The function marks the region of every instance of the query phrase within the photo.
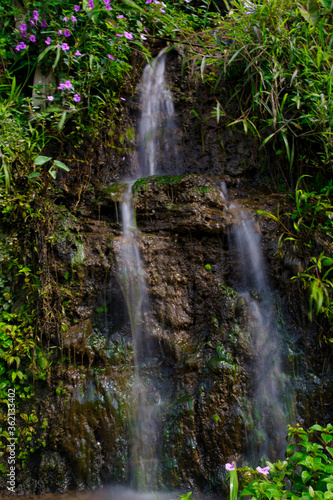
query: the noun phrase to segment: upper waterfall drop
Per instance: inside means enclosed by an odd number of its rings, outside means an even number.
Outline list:
[[[166,49],[163,49],[154,60],[146,65],[143,74],[141,86],[141,116],[139,124],[139,142],[138,146],[139,154],[139,163],[142,177],[154,175],[162,170],[160,166],[161,161],[173,162],[177,161],[174,115],[174,108],[171,92],[168,87],[165,79]]]

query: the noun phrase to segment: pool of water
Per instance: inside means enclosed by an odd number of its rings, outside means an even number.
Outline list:
[[[48,493],[41,495],[20,495],[19,500],[170,500],[177,499],[177,495],[181,492],[158,492],[140,493],[129,488],[120,486],[114,487],[106,487],[93,491],[73,491],[65,493]],[[222,497],[212,496],[205,496],[197,494],[193,494],[192,496],[194,500],[226,500]],[[10,493],[2,492],[0,494],[0,499],[4,499],[8,500],[14,496]]]

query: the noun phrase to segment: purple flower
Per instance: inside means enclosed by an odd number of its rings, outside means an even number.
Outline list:
[[[74,5],[74,10],[75,12],[79,12],[80,10],[80,6],[78,5]]]
[[[167,12],[163,9],[160,9],[161,14],[162,13],[166,13]]]
[[[63,43],[61,46],[61,47],[64,51],[68,51],[70,48],[68,44],[67,43]]]
[[[49,45],[51,44],[51,38],[49,37],[47,37],[45,41],[46,44]]]
[[[152,3],[152,0],[146,0],[146,2],[144,3],[148,4]]]
[[[63,34],[63,31],[62,30],[58,30],[58,34],[61,35]]]
[[[35,23],[34,19],[31,19],[29,23],[30,25],[34,26],[35,24]]]
[[[43,27],[43,28],[47,27],[47,23],[45,19],[44,18],[41,22],[41,27]]]
[[[51,95],[49,96],[47,96],[47,98],[49,101],[53,101],[54,99],[55,98]]]
[[[33,18],[34,20],[38,20],[39,18],[39,14],[38,10],[34,10],[33,13]]]
[[[27,37],[28,35],[26,31],[22,31],[21,34],[22,37]]]
[[[68,80],[66,80],[64,86],[65,88],[69,89],[73,86],[71,82]]]
[[[65,22],[68,22],[68,18],[66,17],[65,16],[62,20]]]
[[[30,38],[30,41],[34,43],[35,41],[36,43],[36,39],[35,35],[30,35],[29,40]]]
[[[89,0],[88,5],[88,7],[93,8],[94,8],[94,0]]]
[[[143,40],[147,40],[147,37],[145,35],[141,34],[140,35],[141,39]]]
[[[112,60],[114,60],[114,57],[110,54],[109,53],[107,57]]]
[[[270,466],[265,466],[267,467],[262,468],[258,466],[256,469],[259,473],[266,475],[268,475],[270,470]]]
[[[27,48],[27,46],[24,42],[20,42],[20,44],[19,44],[14,48],[18,51],[23,50]]]
[[[25,32],[27,29],[27,28],[26,24],[21,24],[19,28],[21,32]]]
[[[65,88],[65,84],[61,83],[60,83],[58,87],[58,89],[63,90]]]
[[[66,37],[70,37],[71,35],[70,31],[67,29],[64,30],[64,34]]]
[[[126,99],[122,97],[120,97],[121,100],[126,101]]]
[[[74,55],[77,56],[82,56],[82,54],[78,51],[80,50],[77,50]]]
[[[118,19],[120,19],[124,18],[124,15],[121,15],[117,16]]]
[[[234,471],[235,469],[235,462],[230,463],[232,464],[229,463],[225,464],[225,467],[226,471]]]
[[[124,31],[124,36],[128,39],[130,40],[133,39],[133,35],[130,33],[126,31]]]
[[[72,22],[77,22],[77,18],[73,15],[71,17]]]
[[[76,102],[80,102],[81,100],[81,98],[79,94],[75,94],[73,98],[74,101]]]
[[[122,34],[116,33],[116,36],[122,37],[124,35]]]

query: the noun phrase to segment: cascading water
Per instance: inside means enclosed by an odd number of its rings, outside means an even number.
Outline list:
[[[176,142],[176,129],[173,118],[174,114],[174,107],[171,93],[167,86],[165,79],[165,72],[166,54],[164,49],[151,64],[147,64],[144,70],[142,80],[141,117],[139,125],[139,164],[141,171],[141,176],[145,177],[153,175],[162,170],[161,163],[167,164],[172,164],[177,163]]]
[[[117,257],[118,271],[118,278],[125,298],[130,319],[134,352],[135,374],[135,384],[133,393],[135,404],[135,414],[132,421],[131,469],[134,486],[140,490],[155,487],[158,462],[157,455],[157,442],[159,422],[156,410],[156,404],[149,401],[147,386],[150,386],[150,391],[154,393],[153,383],[149,379],[154,363],[149,340],[148,329],[149,303],[146,287],[144,271],[137,240],[137,232],[132,202],[132,181],[129,185],[121,206],[121,210],[123,233],[120,251]],[[140,176],[146,176],[156,174],[156,165],[162,156],[166,159],[174,149],[169,142],[172,138],[174,108],[170,91],[167,89],[164,75],[165,69],[165,55],[163,50],[151,65],[147,65],[144,71],[142,83],[142,113],[139,126],[139,164]]]
[[[273,305],[273,295],[270,289],[266,275],[264,259],[261,247],[261,238],[255,227],[255,222],[242,210],[234,204],[229,204],[229,210],[233,212],[237,220],[232,228],[231,241],[236,250],[238,271],[237,276],[237,288],[248,308],[248,327],[251,332],[255,372],[254,386],[253,417],[253,424],[249,434],[247,456],[254,463],[261,458],[279,459],[283,457],[285,436],[287,420],[283,399],[281,380],[281,365],[275,315]],[[226,190],[225,185],[222,190],[224,199],[226,197]]]

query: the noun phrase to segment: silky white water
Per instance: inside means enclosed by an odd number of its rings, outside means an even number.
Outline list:
[[[236,262],[237,290],[247,306],[247,327],[251,335],[254,376],[253,384],[254,390],[252,405],[252,417],[247,416],[249,427],[247,457],[254,463],[260,459],[267,458],[273,459],[283,458],[287,421],[283,400],[282,375],[279,343],[274,306],[273,294],[268,283],[264,258],[261,246],[261,238],[256,224],[246,211],[240,209],[237,205],[227,202],[227,190],[224,184],[221,195],[226,202],[229,210],[234,213],[236,221],[231,230],[231,246],[236,252]]]
[[[174,118],[174,107],[171,92],[168,87],[165,78],[165,71],[166,55],[164,49],[151,63],[146,65],[143,74],[141,88],[141,116],[139,124],[139,164],[141,173],[141,177],[145,177],[161,173],[161,163],[165,164],[176,161],[176,143]]]
[[[149,304],[144,269],[139,249],[138,233],[132,202],[132,181],[129,185],[120,207],[123,234],[117,257],[118,279],[125,299],[130,320],[134,353],[134,375],[135,379],[133,391],[134,413],[131,417],[131,473],[133,486],[140,490],[155,488],[158,467],[157,448],[158,430],[160,425],[159,410],[160,401],[153,382],[154,360],[150,346],[149,327]],[[165,67],[166,55],[162,51],[154,61],[146,66],[142,80],[141,113],[138,144],[139,158],[139,176],[144,177],[156,174],[158,164],[162,157],[167,158],[174,149],[172,142],[173,118],[174,110],[171,94],[165,82]]]

